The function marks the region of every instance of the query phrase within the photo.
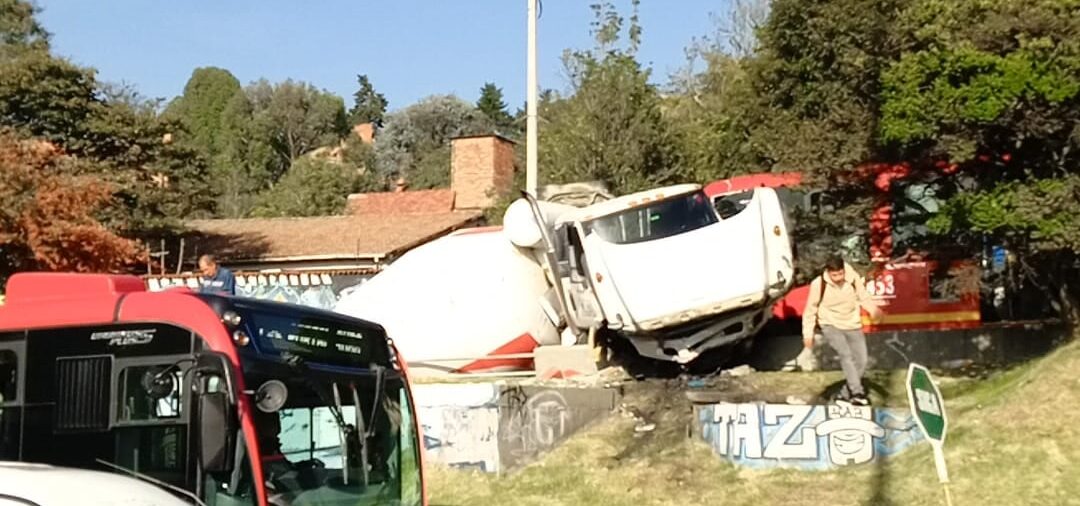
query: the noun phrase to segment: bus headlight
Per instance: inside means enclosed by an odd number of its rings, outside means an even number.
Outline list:
[[[239,326],[242,320],[240,315],[233,311],[229,310],[222,313],[222,321],[227,324],[233,326]]]
[[[234,341],[238,346],[243,347],[249,344],[250,338],[243,330],[239,330],[234,331],[232,336]]]

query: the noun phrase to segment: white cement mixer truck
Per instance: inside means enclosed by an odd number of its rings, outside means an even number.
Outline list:
[[[588,342],[590,334],[625,340],[643,357],[687,365],[706,351],[730,345],[753,335],[764,325],[773,303],[787,292],[793,280],[792,248],[780,201],[773,189],[760,188],[747,195],[740,211],[723,219],[698,185],[687,184],[656,189],[577,207],[523,197],[509,206],[501,228],[465,230],[431,242],[408,253],[338,303],[337,311],[381,322],[409,361],[424,369],[461,372],[527,367],[530,361],[519,358],[491,358],[501,355],[515,357],[538,346]]]

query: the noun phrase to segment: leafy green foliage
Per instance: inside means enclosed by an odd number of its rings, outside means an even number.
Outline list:
[[[243,92],[238,80],[227,70],[214,67],[205,67],[194,70],[185,87],[183,94],[171,103],[167,110],[167,114],[176,116],[185,127],[190,139],[180,139],[187,140],[197,149],[211,159],[218,155],[230,140],[225,135],[223,116],[232,99]]]
[[[514,118],[508,113],[506,104],[503,99],[503,91],[493,83],[486,83],[481,89],[481,93],[476,105],[477,109],[490,119],[495,126],[496,130],[505,135],[514,135]]]
[[[376,160],[379,174],[386,179],[404,177],[412,189],[422,189],[446,186],[449,181],[450,139],[461,136],[491,133],[493,126],[491,120],[471,104],[451,95],[438,95],[425,98],[406,108],[389,114],[375,147]]]
[[[679,84],[674,93],[665,102],[665,118],[677,143],[677,149],[685,169],[685,178],[704,183],[752,171],[759,166],[750,142],[750,129],[759,120],[753,104],[754,92],[745,62],[727,55],[714,46],[705,50],[701,55],[707,66],[704,71]]]
[[[616,193],[626,193],[676,181],[679,167],[674,140],[662,114],[662,100],[656,87],[649,83],[649,71],[641,68],[635,57],[641,34],[635,11],[626,30],[626,46],[619,47],[619,38],[624,30],[624,20],[610,4],[594,5],[593,35],[596,45],[591,51],[568,51],[562,59],[573,84],[573,95],[543,102],[539,111],[544,123],[540,133],[540,170],[547,182],[561,183],[588,180],[604,180]]]
[[[376,92],[367,75],[357,75],[359,89],[354,94],[354,106],[348,113],[351,124],[371,123],[377,127],[382,127],[388,105],[388,101],[383,94]]]
[[[331,93],[320,90],[309,84],[290,80],[274,84],[263,79],[248,87],[245,91],[251,104],[253,129],[258,137],[266,141],[276,157],[269,165],[268,170],[271,181],[276,181],[300,156],[320,147],[337,143],[348,131],[348,126],[343,99]]]
[[[930,219],[923,247],[932,251],[958,250],[978,256],[987,241],[1005,245],[1028,261],[1025,274],[1060,300],[1077,297],[1076,252],[1077,222],[1062,203],[1075,201],[1080,83],[1080,4],[1070,0],[891,0],[885,3],[862,0],[775,0],[768,22],[761,28],[759,52],[748,59],[761,119],[749,138],[763,169],[803,171],[812,187],[828,187],[838,205],[832,214],[864,228],[869,203],[884,197],[895,203],[906,184],[932,184],[946,201],[941,212]],[[850,229],[811,219],[801,222],[795,236],[837,246]],[[910,168],[905,180],[883,187],[873,164],[903,162]],[[806,249],[807,242],[799,242],[801,259]]]
[[[0,56],[19,50],[29,49],[36,50],[48,50],[49,45],[49,35],[33,16],[40,10],[34,4],[21,0],[0,0]]]
[[[361,177],[354,169],[341,164],[317,160],[305,157],[297,161],[271,190],[259,196],[253,214],[258,217],[309,216],[340,214],[344,209],[348,195],[360,187]]]
[[[933,139],[945,133],[973,130],[977,135],[982,128],[1008,122],[1013,111],[1035,107],[1054,108],[1076,99],[1080,91],[1080,59],[1074,56],[1054,57],[1049,47],[1023,48],[1001,56],[969,48],[960,48],[954,51],[907,53],[881,77],[884,84],[881,129],[882,140],[907,144]],[[971,152],[951,158],[965,160],[971,158]]]
[[[110,224],[130,235],[143,236],[175,226],[177,218],[208,213],[213,205],[206,197],[205,164],[197,154],[186,147],[165,141],[168,136],[179,134],[184,129],[177,122],[157,117],[156,103],[146,101],[130,90],[98,83],[91,70],[83,69],[41,50],[28,50],[0,63],[0,125],[13,128],[22,135],[43,139],[62,147],[65,152],[99,162],[93,165],[105,179],[113,183],[125,211],[117,210],[110,219]]]
[[[1042,250],[1069,250],[1080,253],[1080,216],[1075,211],[1076,204],[1080,199],[1080,174],[1073,174],[1060,178],[1031,179],[1000,183],[980,192],[962,193],[951,199],[943,209],[929,221],[929,226],[936,232],[944,234],[954,234],[961,229],[966,233],[1004,235],[1021,235],[1028,239],[1033,247]]]

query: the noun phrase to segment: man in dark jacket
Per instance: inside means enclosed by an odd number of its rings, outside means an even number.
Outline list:
[[[199,269],[203,276],[200,291],[204,293],[216,293],[228,295],[235,295],[235,276],[226,268],[219,266],[213,255],[202,255],[199,260]]]

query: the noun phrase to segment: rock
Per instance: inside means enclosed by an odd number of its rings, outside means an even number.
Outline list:
[[[748,365],[744,364],[731,369],[725,370],[722,372],[722,376],[737,377],[745,376],[755,371],[754,369]]]
[[[654,431],[656,428],[656,423],[647,423],[643,422],[639,423],[635,426],[635,433],[639,433],[650,432]]]

